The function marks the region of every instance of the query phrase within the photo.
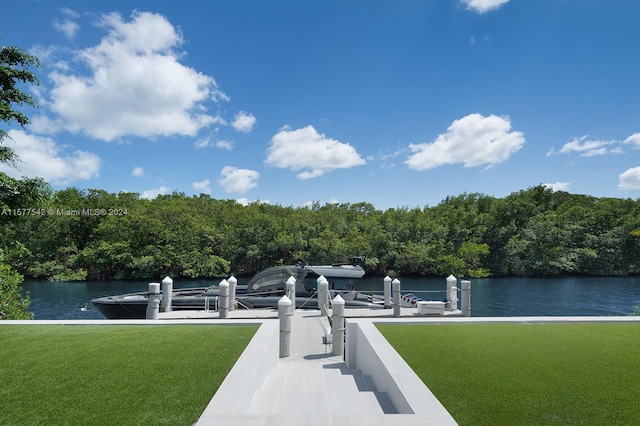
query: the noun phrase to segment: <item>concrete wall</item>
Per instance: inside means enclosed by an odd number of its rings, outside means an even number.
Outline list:
[[[359,369],[362,373],[371,377],[377,391],[386,392],[399,414],[413,414],[431,424],[446,425],[453,425],[457,424],[453,418],[440,402],[380,333],[370,319],[348,319],[346,327],[346,362],[348,368]]]

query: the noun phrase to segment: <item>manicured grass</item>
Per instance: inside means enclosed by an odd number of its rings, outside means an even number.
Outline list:
[[[0,425],[191,425],[196,421],[256,331],[258,326],[172,325],[141,326],[111,325],[64,326],[60,325],[1,325],[0,330]]]
[[[640,423],[640,323],[594,323],[548,324],[471,324],[423,325],[377,325],[381,332],[461,425],[627,425]]]

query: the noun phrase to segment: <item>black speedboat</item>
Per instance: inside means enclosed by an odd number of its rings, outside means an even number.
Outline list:
[[[319,265],[315,266],[300,263],[293,265],[271,267],[254,275],[245,288],[241,285],[236,294],[237,309],[256,309],[277,308],[277,303],[285,293],[287,280],[291,277],[295,277],[296,308],[309,309],[318,309],[317,288],[317,280],[322,275],[329,281],[330,301],[339,293],[345,301],[345,308],[383,308],[382,300],[371,295],[355,292],[352,280],[361,278],[365,272],[358,262],[358,258],[352,258],[352,264]],[[140,292],[92,299],[91,303],[108,319],[145,319],[149,298],[149,292]],[[177,289],[172,292],[172,310],[217,310],[220,292],[217,284],[207,287]]]

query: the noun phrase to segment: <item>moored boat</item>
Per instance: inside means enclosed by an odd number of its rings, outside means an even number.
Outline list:
[[[363,259],[355,256],[350,264],[318,265],[307,265],[302,263],[268,268],[254,275],[245,288],[240,287],[236,295],[237,309],[254,309],[277,308],[277,303],[284,294],[287,280],[291,277],[295,277],[296,308],[309,309],[318,309],[317,281],[320,276],[324,276],[329,282],[330,299],[339,293],[345,301],[345,306],[352,308],[382,308],[381,300],[369,295],[356,292],[352,281],[363,277],[365,272],[361,265]],[[134,293],[102,297],[90,301],[107,319],[145,319],[149,298],[149,292]],[[220,293],[217,285],[206,287],[197,287],[172,290],[171,310],[216,310]]]

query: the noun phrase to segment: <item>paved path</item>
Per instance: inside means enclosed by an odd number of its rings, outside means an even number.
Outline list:
[[[386,394],[377,391],[369,377],[356,370],[351,370],[347,368],[342,356],[332,355],[332,345],[324,343],[329,323],[327,318],[320,316],[320,311],[296,310],[292,319],[291,345],[289,357],[279,359],[277,367],[267,377],[261,389],[257,390],[251,402],[243,414],[236,415],[209,413],[201,418],[198,424],[265,426],[278,425],[317,425],[322,426],[364,424],[368,425],[414,425],[416,419],[411,416],[395,414],[395,409]]]

